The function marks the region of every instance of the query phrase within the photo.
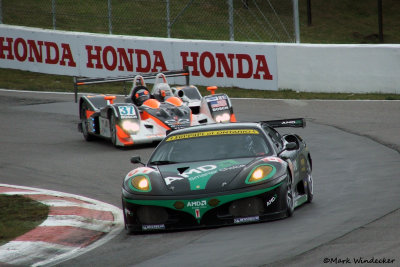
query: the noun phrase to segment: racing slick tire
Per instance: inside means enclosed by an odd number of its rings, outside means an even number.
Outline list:
[[[111,141],[114,146],[117,147],[117,137],[116,120],[116,116],[112,113],[111,112],[110,119],[110,129]]]
[[[307,199],[307,203],[311,203],[313,199],[313,181],[312,177],[310,161],[309,160],[307,161],[308,167],[308,174],[306,180],[306,185]]]
[[[85,115],[87,110],[87,108],[85,104],[82,104],[81,109],[81,120],[82,132],[83,136],[86,141],[90,141],[94,140],[94,136],[89,133],[88,128],[88,120]]]
[[[294,196],[292,188],[292,184],[290,175],[288,173],[288,179],[286,195],[286,215],[287,217],[291,217],[293,215],[294,211]]]

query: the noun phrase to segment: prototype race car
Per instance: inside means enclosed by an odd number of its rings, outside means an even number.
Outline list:
[[[130,233],[159,230],[183,229],[259,222],[292,216],[295,208],[313,200],[312,162],[309,149],[303,139],[297,134],[281,134],[273,128],[280,127],[305,127],[304,118],[253,123],[241,123],[215,124],[196,126],[174,131],[167,136],[157,147],[150,157],[148,163],[129,172],[124,179],[122,187],[122,204],[125,223],[125,227]],[[142,163],[138,155],[131,158],[132,163]]]
[[[156,74],[156,79],[151,93],[154,98],[160,101],[164,101],[172,96],[178,97],[182,100],[184,105],[188,106],[192,112],[192,121],[191,125],[205,124],[219,122],[236,122],[236,118],[234,114],[231,102],[229,98],[226,94],[215,94],[216,86],[206,87],[212,94],[203,97],[196,86],[190,85],[174,87],[170,87],[167,81],[166,76],[162,73]]]
[[[80,122],[77,127],[83,134],[85,140],[90,141],[95,137],[109,138],[115,146],[130,146],[145,143],[160,142],[166,135],[167,131],[178,129],[198,124],[218,122],[231,122],[236,121],[230,100],[226,94],[218,94],[202,97],[196,87],[189,85],[178,89],[174,88],[175,92],[182,92],[174,94],[166,79],[167,76],[175,77],[189,74],[185,72],[173,71],[166,74],[161,73],[157,74],[135,75],[131,90],[124,103],[114,103],[116,96],[100,95],[94,95],[82,96],[79,101],[79,110]],[[75,86],[80,85],[108,82],[132,80],[132,78],[113,78],[109,79],[81,79],[75,82]],[[143,79],[155,79],[155,82],[151,93]],[[199,100],[199,107],[190,103]]]

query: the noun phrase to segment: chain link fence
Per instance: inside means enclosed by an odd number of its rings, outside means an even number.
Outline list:
[[[181,38],[188,39],[252,41],[261,42],[296,42],[296,38],[294,22],[294,0],[84,0],[0,0],[0,22],[6,24],[74,31],[140,36]]]

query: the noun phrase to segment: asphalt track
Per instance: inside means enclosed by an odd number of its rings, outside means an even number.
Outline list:
[[[354,266],[358,265],[355,260],[392,260],[387,266],[398,266],[400,261],[399,221],[400,215],[400,176],[400,101],[317,101],[234,99],[233,104],[238,120],[252,121],[296,117],[306,117],[308,125],[305,129],[293,129],[308,142],[314,162],[314,202],[296,210],[293,218],[264,223],[201,230],[128,236],[124,231],[107,243],[82,255],[66,261],[56,266],[291,266],[322,266],[337,265],[339,261],[348,261]],[[76,128],[78,108],[71,95],[0,91],[0,148],[0,183],[37,187],[80,195],[95,199],[120,207],[120,190],[123,176],[134,167],[129,162],[130,156],[137,154],[147,160],[154,146],[143,146],[133,149],[116,149],[104,141],[86,143]]]

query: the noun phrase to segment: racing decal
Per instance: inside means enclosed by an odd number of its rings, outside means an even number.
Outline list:
[[[194,190],[205,189],[206,186],[210,178],[214,175],[221,169],[225,169],[237,164],[239,163],[234,160],[228,160],[220,162],[216,165],[210,164],[209,165],[205,165],[194,168],[189,169],[182,173],[181,176],[188,179],[190,186],[191,190]]]
[[[275,194],[272,198],[268,200],[266,206],[267,204],[267,207],[274,203],[277,198],[277,194]]]
[[[285,162],[281,159],[277,157],[269,156],[270,157],[266,157],[262,159],[264,162],[274,162],[283,163]]]
[[[259,132],[255,129],[234,129],[230,130],[220,130],[212,131],[198,132],[186,134],[174,135],[167,138],[166,141],[172,141],[176,140],[193,138],[210,136],[223,135],[232,135],[236,134],[240,135],[247,134],[259,134]]]
[[[302,172],[306,171],[305,161],[304,157],[305,156],[301,157],[300,161],[301,169]]]
[[[127,176],[129,177],[133,176],[137,174],[148,174],[152,172],[155,172],[155,170],[151,168],[147,167],[138,167],[140,168],[135,168],[137,169],[130,171],[132,172],[129,172]]]
[[[126,216],[131,216],[132,214],[132,212],[128,209],[126,208],[124,209]]]
[[[221,172],[229,171],[245,167],[247,165],[243,164],[238,164],[240,165],[235,165],[218,170]]]
[[[142,225],[142,229],[143,231],[156,230],[165,230],[165,225],[163,224],[158,224],[154,225]]]
[[[197,219],[201,217],[200,214],[200,210],[199,209],[195,209],[195,215],[196,219]]]
[[[169,185],[173,182],[178,180],[182,180],[185,178],[179,177],[167,177],[165,178],[164,178],[166,185]]]
[[[252,222],[256,222],[260,220],[259,217],[260,216],[251,216],[251,217],[235,218],[234,219],[234,224],[248,223]]]
[[[189,171],[186,171],[180,175],[186,178],[192,177],[191,176],[191,174],[198,174],[207,173],[207,172],[215,170],[218,167],[215,165],[205,165],[197,168],[189,169]]]
[[[135,110],[134,106],[118,106],[119,113],[121,117],[121,119],[134,119],[138,118],[138,117]]]
[[[220,96],[216,96],[207,98],[207,101],[211,110],[214,112],[219,111],[228,110],[229,108],[226,95],[218,95]]]
[[[203,200],[199,201],[190,201],[187,203],[187,207],[203,207],[207,206],[207,202],[206,200]]]

